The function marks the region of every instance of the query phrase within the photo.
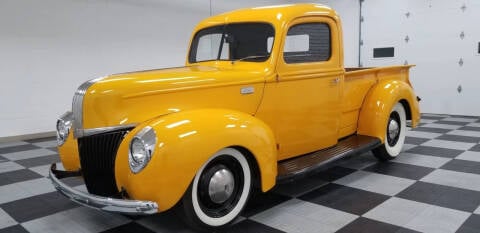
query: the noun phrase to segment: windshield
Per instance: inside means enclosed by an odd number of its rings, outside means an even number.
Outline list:
[[[238,23],[236,24],[230,24],[215,26],[203,29],[196,33],[194,37],[189,55],[189,62],[192,63],[204,61],[220,60],[235,61],[240,60],[254,62],[262,62],[267,60],[270,55],[274,38],[274,29],[270,24],[264,23]]]

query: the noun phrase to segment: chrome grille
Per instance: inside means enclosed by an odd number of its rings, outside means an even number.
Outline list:
[[[110,196],[118,194],[115,177],[115,161],[118,148],[124,137],[132,128],[129,128],[90,136],[86,136],[78,139],[78,145],[83,177],[87,188],[90,193],[102,196]]]
[[[73,119],[74,117],[73,126],[73,134],[75,138],[78,138],[83,137],[83,102],[84,96],[86,92],[90,86],[104,78],[105,77],[101,77],[99,78],[93,79],[86,82],[80,85],[76,91],[73,98],[72,105]]]

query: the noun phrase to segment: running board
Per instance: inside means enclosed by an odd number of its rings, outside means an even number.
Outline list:
[[[381,144],[380,139],[374,137],[359,135],[353,135],[338,142],[335,146],[300,156],[282,161],[278,162],[278,170],[277,183],[285,183],[293,180],[316,172],[329,163],[337,160],[343,158],[353,155],[364,153],[377,147]]]

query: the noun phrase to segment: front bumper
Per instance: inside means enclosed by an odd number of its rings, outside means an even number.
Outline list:
[[[133,200],[117,199],[108,197],[104,197],[82,192],[71,187],[62,182],[60,179],[68,177],[81,176],[81,172],[77,171],[73,172],[56,170],[56,164],[52,164],[49,172],[49,176],[55,188],[66,197],[79,204],[89,207],[109,212],[136,215],[144,215],[153,214],[158,212],[158,205],[156,202],[148,201]]]

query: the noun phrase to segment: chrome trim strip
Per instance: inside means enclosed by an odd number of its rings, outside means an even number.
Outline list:
[[[252,86],[248,86],[246,87],[242,87],[240,91],[240,92],[242,95],[253,94],[254,92],[254,87]]]
[[[62,194],[73,201],[77,203],[88,207],[105,211],[109,212],[127,214],[145,215],[154,214],[158,212],[158,204],[155,202],[149,201],[131,200],[119,199],[104,197],[82,192],[71,187],[70,187],[58,179],[55,174],[57,170],[53,163],[49,172],[49,177],[53,184],[56,189]]]
[[[136,127],[137,123],[133,123],[131,124],[119,125],[117,126],[103,127],[87,129],[85,129],[81,130],[83,131],[82,135],[83,137],[90,136],[103,133],[119,130]]]
[[[80,85],[76,91],[73,98],[72,105],[72,110],[74,118],[73,133],[73,134],[75,138],[79,138],[84,136],[83,123],[83,102],[84,96],[90,86],[91,86],[97,82],[105,78],[106,77],[102,77],[94,79],[93,79],[86,82]]]

